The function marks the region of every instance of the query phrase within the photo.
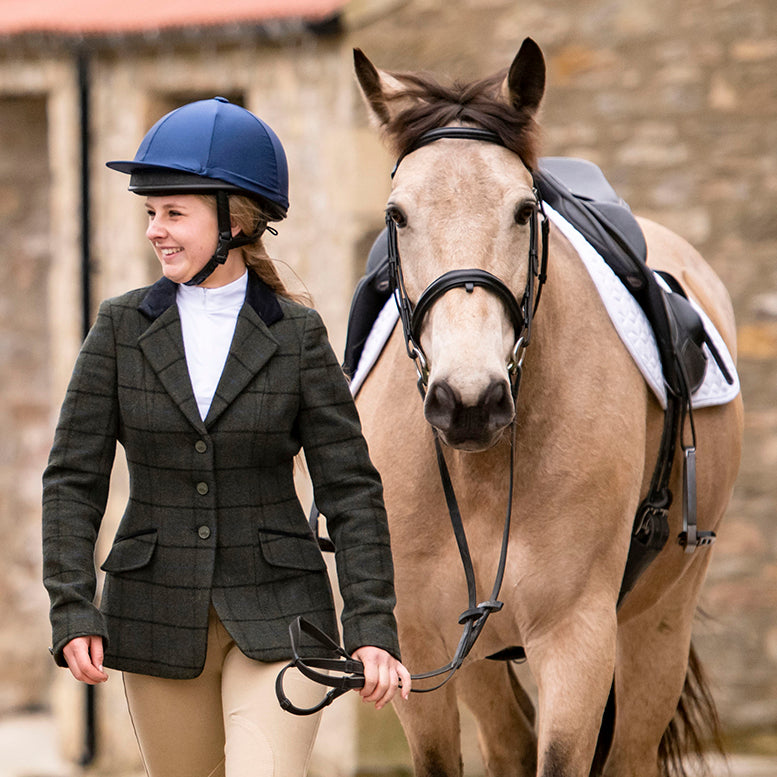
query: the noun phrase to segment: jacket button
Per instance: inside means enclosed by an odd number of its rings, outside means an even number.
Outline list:
[[[205,540],[209,538],[211,534],[211,532],[208,526],[203,525],[198,528],[198,535],[201,539]]]
[[[203,482],[199,482],[196,486],[196,491],[201,495],[205,495],[209,492],[209,488],[207,483]]]
[[[201,440],[197,440],[195,444],[195,450],[199,453],[205,453],[207,450],[207,445],[205,441]]]

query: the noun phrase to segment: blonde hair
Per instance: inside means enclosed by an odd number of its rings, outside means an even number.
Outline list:
[[[278,272],[274,260],[267,254],[261,235],[253,242],[241,247],[243,259],[248,269],[254,271],[259,277],[276,295],[308,306],[312,304],[310,295],[306,293],[293,293],[287,289]],[[233,225],[238,227],[245,235],[251,235],[272,220],[277,220],[256,200],[247,196],[236,194],[229,194],[230,215]],[[204,197],[215,204],[215,195],[201,195]]]

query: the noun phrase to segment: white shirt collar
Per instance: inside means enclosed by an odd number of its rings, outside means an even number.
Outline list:
[[[245,300],[248,278],[247,269],[238,279],[222,286],[210,288],[180,284],[177,290],[177,301],[186,305],[196,305],[208,311],[214,312],[228,310],[240,309]]]

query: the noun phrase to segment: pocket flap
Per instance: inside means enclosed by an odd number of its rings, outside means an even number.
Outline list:
[[[143,533],[115,540],[112,548],[101,567],[104,572],[125,572],[144,567],[150,562],[157,543],[157,530],[151,530]]]
[[[326,569],[326,565],[316,541],[312,536],[273,532],[260,530],[260,544],[262,555],[269,564],[276,566],[315,571],[322,571]]]

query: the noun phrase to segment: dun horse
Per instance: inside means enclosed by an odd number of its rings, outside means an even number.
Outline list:
[[[357,397],[370,451],[384,479],[396,569],[397,611],[404,662],[415,673],[445,665],[456,651],[461,629],[458,621],[468,594],[440,480],[433,436],[438,435],[457,496],[479,590],[490,589],[498,563],[514,444],[512,518],[499,613],[493,614],[459,672],[443,688],[396,705],[418,776],[462,775],[457,697],[475,714],[485,768],[492,777],[584,777],[591,773],[606,707],[614,686],[615,716],[605,762],[593,770],[616,777],[651,777],[681,769],[678,735],[697,736],[690,702],[710,699],[699,680],[690,636],[699,593],[710,557],[709,546],[687,553],[677,541],[683,521],[679,496],[669,512],[670,539],[619,608],[618,602],[636,510],[648,488],[662,432],[663,410],[614,329],[586,269],[567,239],[554,224],[550,229],[547,280],[533,321],[530,347],[516,349],[516,328],[504,296],[485,283],[455,285],[440,291],[425,310],[417,341],[426,379],[425,399],[420,398],[402,330],[398,325]],[[544,92],[545,64],[538,46],[527,38],[507,74],[466,85],[444,86],[422,76],[381,72],[359,51],[355,52],[357,77],[371,115],[390,149],[400,158],[386,212],[394,224],[406,293],[411,307],[433,281],[451,270],[482,270],[499,279],[519,300],[527,279],[533,216],[537,209],[533,177],[538,161],[536,114]],[[740,460],[742,402],[739,398],[696,411],[698,529],[713,532],[724,515]],[[728,295],[712,270],[683,239],[656,224],[641,219],[651,267],[669,271],[707,313],[733,355],[736,329]],[[538,690],[537,715],[509,662],[487,659],[513,646],[522,646]],[[430,129],[452,126],[484,128],[500,137],[499,143],[449,136],[418,145],[420,135]],[[509,365],[523,356],[523,377],[514,402]],[[670,483],[675,494],[682,493],[680,452]]]

